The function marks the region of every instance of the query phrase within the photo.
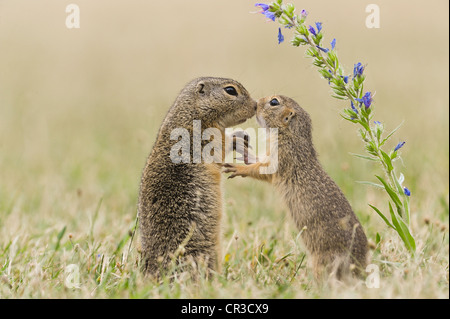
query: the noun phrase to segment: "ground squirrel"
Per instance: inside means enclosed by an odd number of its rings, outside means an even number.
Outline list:
[[[225,154],[229,147],[220,139],[220,144],[224,153],[219,153],[221,160],[210,163],[195,161],[195,146],[192,140],[187,145],[188,153],[184,155],[183,161],[176,163],[171,160],[174,144],[178,143],[171,135],[177,128],[189,133],[192,138],[195,130],[193,122],[200,123],[201,128],[213,128],[219,130],[223,138],[225,128],[242,123],[255,114],[257,102],[251,98],[246,89],[239,83],[231,79],[208,77],[202,77],[193,80],[184,87],[169,110],[159,130],[156,141],[144,167],[140,187],[138,209],[143,270],[146,274],[158,277],[170,267],[172,261],[179,265],[181,261],[191,264],[204,264],[208,270],[218,270],[220,254],[220,224],[222,211],[221,168]],[[201,146],[210,141],[201,140]]]
[[[253,164],[239,166],[227,164],[228,168],[223,171],[231,174],[230,178],[237,176],[248,176],[274,184],[281,193],[299,230],[303,229],[301,236],[304,243],[310,254],[313,270],[316,278],[323,278],[323,274],[334,274],[339,278],[353,270],[353,274],[364,272],[366,266],[368,248],[367,241],[364,231],[345,196],[340,189],[324,170],[317,158],[312,139],[312,126],[310,116],[293,100],[287,97],[278,95],[263,98],[258,101],[256,117],[259,124],[266,128],[278,128],[278,149],[273,154],[269,154],[266,159]],[[278,170],[273,174],[260,174],[260,168],[269,166],[273,162],[278,162]],[[274,143],[274,139],[269,142]]]

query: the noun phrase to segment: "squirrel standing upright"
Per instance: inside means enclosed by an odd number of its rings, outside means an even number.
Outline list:
[[[256,113],[256,101],[252,99],[246,89],[239,83],[231,79],[208,77],[202,77],[193,80],[184,87],[168,112],[160,128],[154,145],[143,170],[140,187],[138,209],[141,245],[142,265],[145,273],[157,278],[168,271],[174,261],[176,265],[186,264],[199,266],[203,264],[210,270],[218,270],[220,259],[220,227],[222,211],[221,170],[223,161],[208,163],[204,161],[198,162],[193,160],[195,150],[191,140],[187,145],[188,154],[184,154],[184,160],[175,164],[171,157],[175,142],[171,135],[176,129],[189,133],[189,137],[193,137],[193,121],[201,121],[202,128],[213,128],[219,130],[223,139],[225,128],[242,123]],[[223,150],[221,156],[225,157],[225,152],[230,150],[230,145],[225,145],[222,138],[220,142]]]
[[[265,128],[275,128],[279,131],[277,141],[272,137],[269,143],[276,144],[272,149],[273,153],[269,154],[266,159],[253,164],[240,166],[227,164],[224,173],[232,173],[229,178],[237,176],[247,176],[274,184],[281,193],[299,230],[302,230],[301,237],[311,257],[314,274],[317,279],[322,278],[324,274],[335,274],[338,279],[349,273],[363,273],[367,264],[368,244],[364,231],[349,203],[340,189],[324,170],[317,158],[312,139],[312,127],[310,115],[293,100],[287,97],[278,95],[263,98],[258,101],[256,115],[258,123]],[[278,166],[276,172],[272,174],[262,174],[260,169],[269,167],[275,162]]]

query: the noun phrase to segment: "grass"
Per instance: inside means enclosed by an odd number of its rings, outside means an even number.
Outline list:
[[[276,31],[248,12],[253,10],[253,2],[234,1],[232,10],[220,15],[211,15],[225,9],[206,0],[187,6],[182,0],[153,4],[105,6],[100,0],[95,5],[80,1],[82,27],[77,31],[64,28],[65,10],[59,1],[46,1],[47,5],[11,0],[1,2],[0,39],[3,48],[0,54],[0,240],[0,298],[449,298],[449,235],[448,60],[448,2],[383,4],[381,30],[363,29],[364,8],[351,1],[349,14],[362,20],[345,24],[333,14],[335,3],[330,1],[328,10],[310,0],[302,4],[309,10],[312,20],[321,19],[338,40],[339,55],[350,69],[356,59],[367,62],[367,86],[376,91],[376,115],[392,129],[405,119],[403,127],[396,133],[398,139],[407,141],[402,153],[403,163],[397,163],[411,192],[411,227],[417,243],[417,255],[412,258],[399,238],[368,208],[368,203],[387,209],[385,193],[355,182],[373,179],[379,168],[349,155],[362,152],[355,128],[340,119],[338,113],[342,106],[327,95],[329,89],[298,50],[276,44]],[[281,200],[269,185],[246,179],[224,180],[224,213],[222,225],[222,270],[214,279],[194,282],[182,276],[173,281],[156,284],[145,280],[140,272],[137,240],[130,237],[135,224],[137,196],[141,171],[165,113],[184,83],[199,75],[229,76],[241,81],[256,99],[276,92],[295,97],[312,116],[314,140],[322,164],[348,197],[372,244],[372,262],[380,269],[380,288],[368,288],[364,281],[315,285],[308,263],[308,256]],[[430,55],[416,37],[427,37],[431,43],[446,40],[447,47]],[[164,15],[149,17],[150,12],[176,12],[173,24],[165,24]],[[280,84],[275,75],[279,71],[291,76],[290,80]],[[68,288],[75,280],[73,269],[79,270],[79,288]],[[216,22],[207,31],[201,27],[212,19]],[[423,16],[423,4],[432,14]],[[419,19],[428,29],[417,26]],[[179,12],[189,12],[189,20]],[[247,125],[257,127],[252,119]]]

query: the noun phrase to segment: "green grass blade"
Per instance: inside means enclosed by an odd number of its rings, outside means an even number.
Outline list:
[[[65,225],[62,230],[58,233],[57,238],[57,242],[56,242],[54,250],[57,251],[59,249],[61,240],[65,232],[67,227]]]

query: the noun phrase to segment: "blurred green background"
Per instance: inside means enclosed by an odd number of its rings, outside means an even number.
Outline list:
[[[386,199],[383,194],[355,183],[356,180],[372,180],[374,174],[382,174],[378,167],[352,157],[349,152],[364,153],[355,126],[341,119],[338,113],[348,105],[331,97],[330,88],[304,56],[304,48],[294,48],[289,45],[290,30],[283,30],[287,41],[279,46],[277,42],[278,26],[258,13],[253,1],[242,0],[214,1],[75,0],[0,0],[0,224],[3,242],[15,234],[32,231],[45,231],[46,227],[68,224],[75,230],[86,224],[85,211],[94,211],[100,198],[104,199],[103,225],[109,226],[99,231],[107,235],[123,222],[134,219],[141,170],[154,142],[158,128],[166,112],[185,83],[198,76],[231,77],[241,82],[255,99],[272,94],[282,94],[295,98],[312,116],[315,144],[324,167],[343,189],[360,216],[368,212],[367,203],[384,205]],[[404,121],[388,147],[393,147],[400,141],[407,141],[402,153],[403,163],[397,162],[398,171],[403,171],[406,177],[405,185],[412,191],[412,213],[432,214],[441,201],[448,202],[449,156],[449,41],[449,2],[445,0],[417,1],[376,1],[380,8],[380,29],[368,29],[365,25],[367,1],[354,0],[328,1],[292,1],[298,9],[306,9],[309,13],[307,22],[323,21],[324,44],[336,38],[339,57],[347,73],[351,73],[355,62],[366,64],[366,89],[375,93],[376,120],[382,121],[389,131]],[[267,213],[279,210],[280,201],[269,186],[249,180],[225,181],[227,200],[250,204],[264,197]],[[80,29],[66,29],[66,5],[76,3],[80,9]],[[247,125],[257,126],[253,118]]]

